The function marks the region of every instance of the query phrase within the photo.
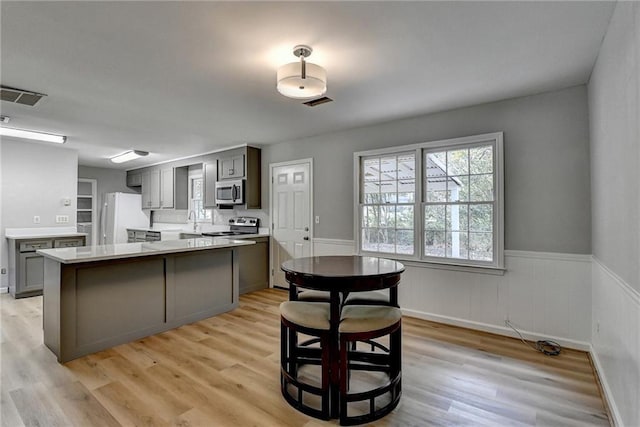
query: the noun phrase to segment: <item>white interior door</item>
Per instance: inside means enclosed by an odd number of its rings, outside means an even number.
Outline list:
[[[302,160],[298,162],[271,165],[271,191],[272,245],[272,286],[289,287],[280,268],[281,264],[291,258],[307,257],[312,255],[311,245],[312,233],[311,226],[312,204],[311,189],[312,191],[311,160]]]

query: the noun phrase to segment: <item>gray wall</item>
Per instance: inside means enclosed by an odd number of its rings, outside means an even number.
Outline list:
[[[640,4],[623,2],[618,4],[611,22],[588,86],[591,142],[592,198],[593,221],[592,230],[594,255],[628,284],[640,292],[640,93]]]
[[[97,180],[97,194],[99,202],[103,200],[103,194],[113,192],[136,193],[141,192],[126,186],[126,171],[116,169],[82,166],[78,165],[78,178],[91,178]]]
[[[584,85],[567,89],[401,120],[263,147],[263,206],[268,206],[268,165],[272,163],[310,157],[314,158],[314,214],[320,216],[320,224],[315,225],[315,237],[343,239],[353,239],[353,153],[357,151],[500,131],[504,131],[505,157],[505,249],[517,250],[591,254],[589,149],[587,93]],[[330,104],[318,108],[332,108]]]
[[[0,180],[2,204],[2,221],[0,225],[1,267],[8,267],[7,252],[7,242],[5,238],[5,228],[17,228],[75,226],[76,222],[77,168],[77,151],[45,143],[36,143],[3,139],[0,143],[1,158],[0,171]],[[55,224],[55,215],[69,215],[69,224]],[[1,286],[7,286],[7,275],[0,276]],[[71,206],[64,206],[63,201],[66,197],[71,200]],[[41,220],[40,224],[34,224],[32,218],[37,215]]]

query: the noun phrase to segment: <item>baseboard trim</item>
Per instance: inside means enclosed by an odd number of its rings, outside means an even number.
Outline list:
[[[612,420],[614,426],[618,426],[622,427],[624,425],[620,414],[612,394],[611,389],[606,379],[602,365],[595,350],[592,345],[590,345],[589,354],[598,380],[600,384],[607,411],[611,422]]]
[[[510,328],[479,322],[472,321],[446,316],[422,312],[416,310],[402,309],[403,314],[407,316],[465,328],[482,331],[515,338],[520,337]],[[547,336],[527,331],[520,331],[524,338],[531,341],[546,340],[552,340],[564,347],[588,352],[591,348],[591,343],[559,337]]]
[[[0,287],[0,293],[7,293],[9,292],[9,288],[7,287]]]

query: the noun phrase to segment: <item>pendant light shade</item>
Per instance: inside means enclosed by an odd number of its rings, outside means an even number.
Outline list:
[[[318,65],[306,62],[305,58],[311,54],[312,50],[310,47],[301,45],[294,48],[294,55],[300,57],[300,62],[289,63],[280,67],[277,71],[277,89],[282,95],[296,99],[307,99],[323,95],[326,91],[327,74],[325,69]]]

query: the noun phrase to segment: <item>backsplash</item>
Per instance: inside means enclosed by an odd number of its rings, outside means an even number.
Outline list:
[[[269,227],[269,217],[265,210],[231,209],[230,210],[212,209],[212,224],[217,225],[227,225],[230,218],[241,216],[255,217],[260,219],[260,227]],[[188,219],[188,210],[158,210],[153,212],[153,223],[165,223],[186,224],[190,222]]]

